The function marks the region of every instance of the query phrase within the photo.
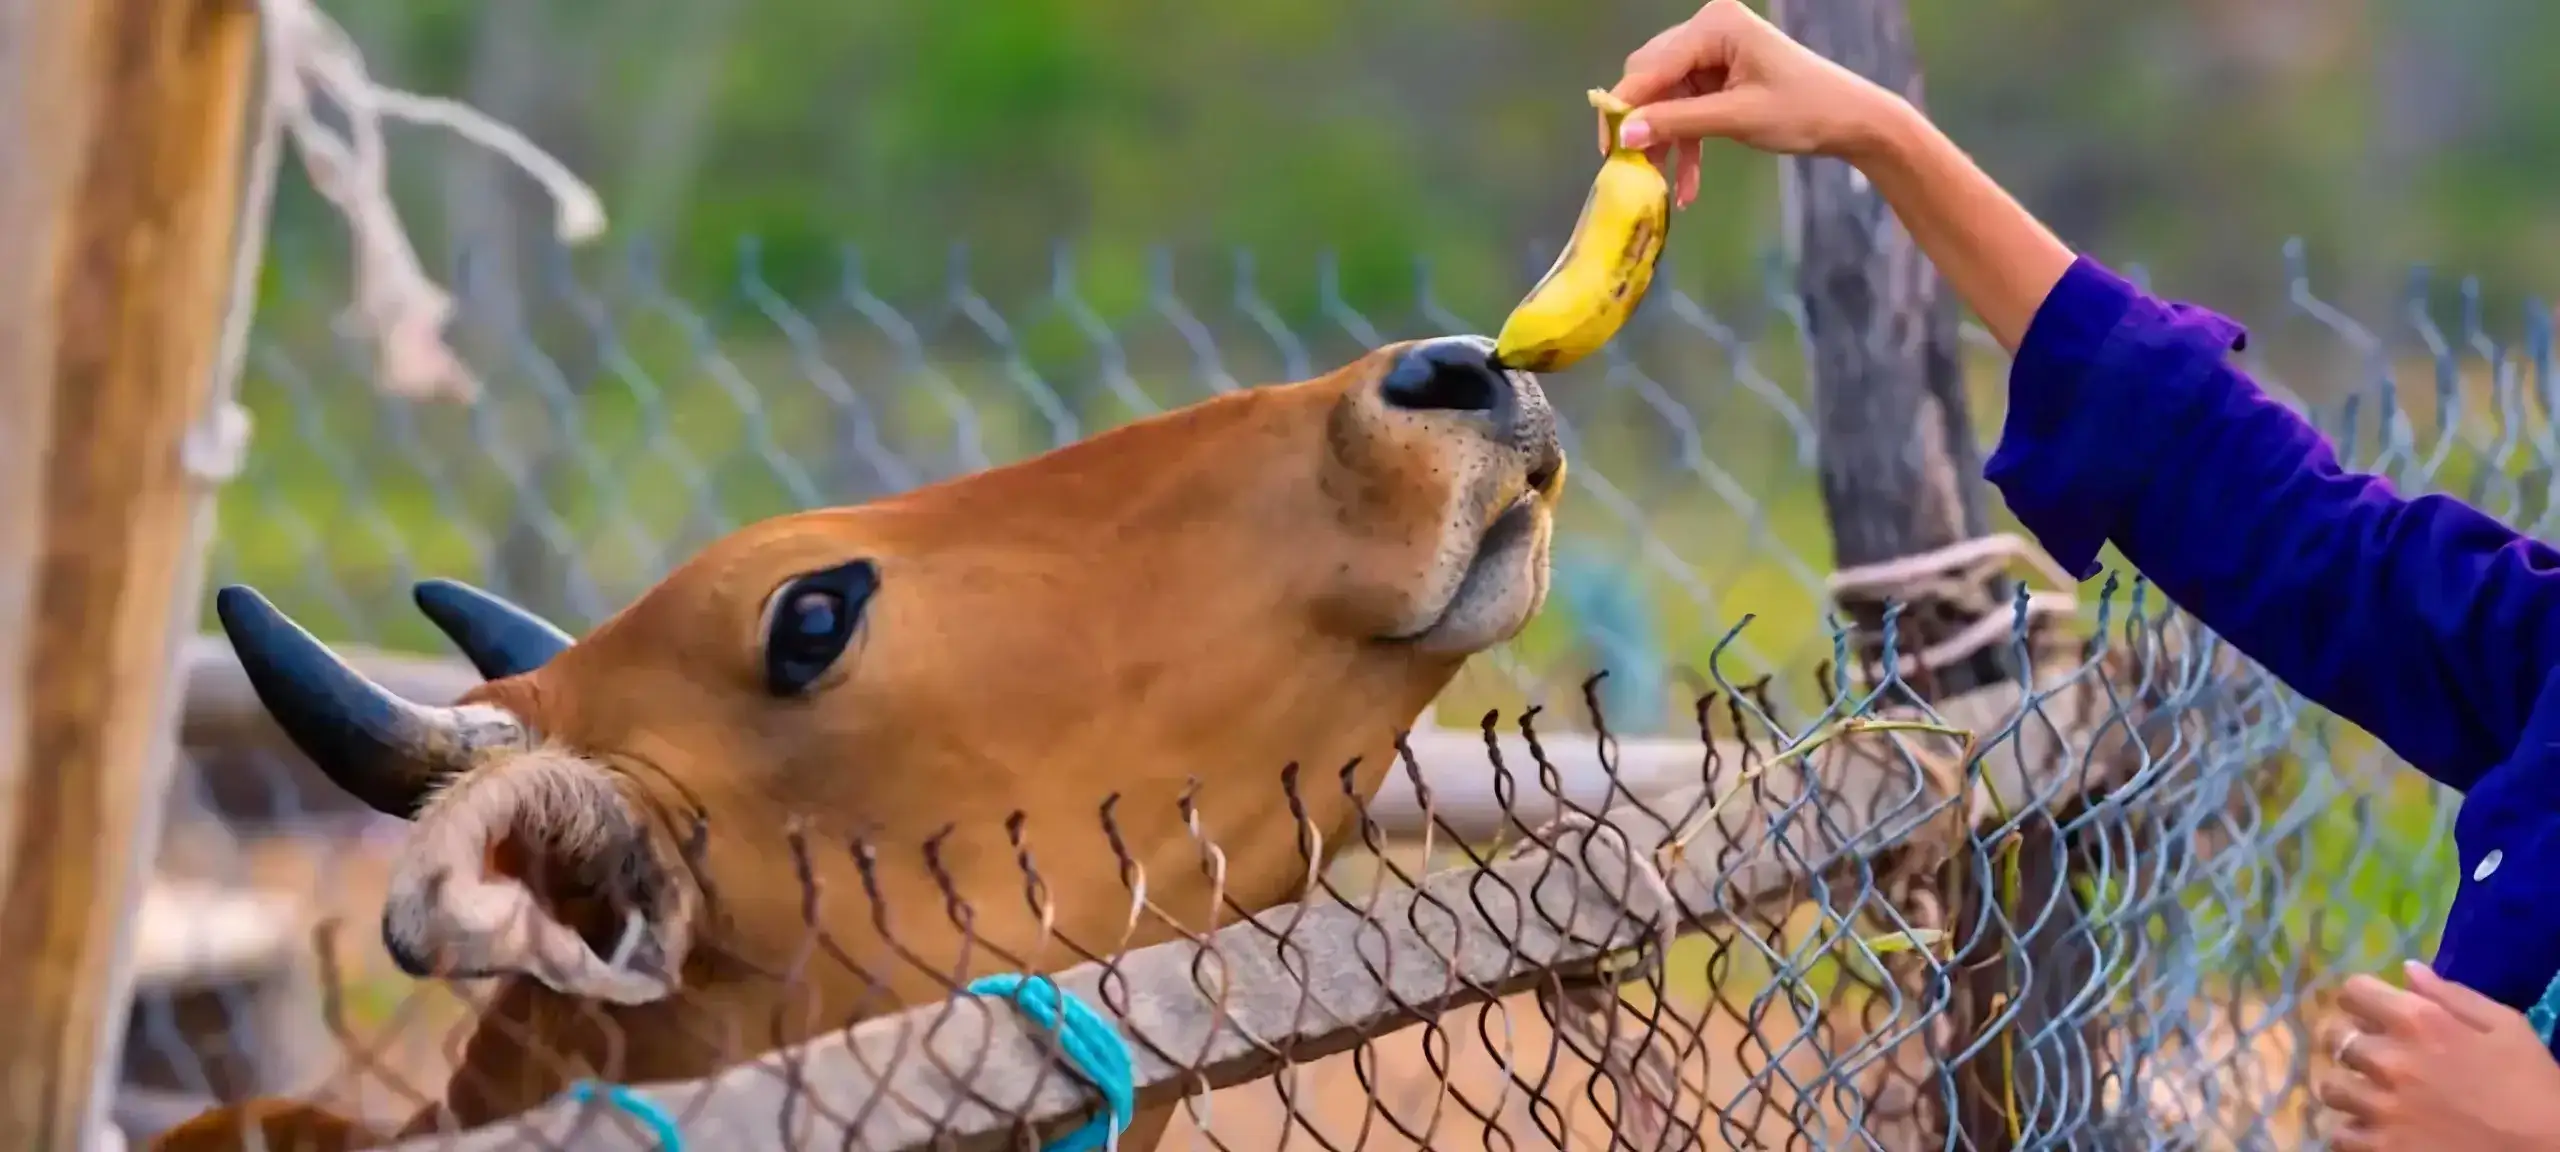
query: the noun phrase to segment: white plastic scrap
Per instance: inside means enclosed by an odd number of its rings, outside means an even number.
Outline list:
[[[422,268],[388,192],[382,122],[386,118],[439,126],[504,157],[539,182],[556,206],[556,235],[573,245],[599,236],[607,225],[598,195],[558,161],[511,128],[460,102],[389,89],[374,82],[353,39],[310,0],[262,0],[269,83],[266,117],[291,137],[313,187],[336,206],[350,227],[355,258],[356,298],[346,318],[367,330],[377,345],[377,385],[387,392],[412,399],[477,400],[482,386],[443,337],[453,300]],[[343,134],[322,122],[313,102],[314,93],[324,94],[347,120]]]

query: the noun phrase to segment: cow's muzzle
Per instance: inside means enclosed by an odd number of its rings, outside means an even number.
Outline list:
[[[1528,487],[1549,495],[1564,465],[1555,415],[1535,375],[1502,367],[1493,357],[1494,341],[1479,335],[1460,335],[1417,341],[1402,349],[1379,382],[1380,396],[1389,406],[1407,411],[1475,414],[1493,441],[1520,455]]]

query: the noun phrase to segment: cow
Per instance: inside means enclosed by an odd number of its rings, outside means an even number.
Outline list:
[[[154,1144],[171,1152],[241,1147],[252,1125],[278,1147],[355,1147],[514,1117],[587,1075],[640,1083],[704,1077],[757,1051],[950,994],[951,979],[1006,969],[1005,952],[1053,972],[1080,959],[1046,933],[1101,953],[1169,940],[1178,929],[1147,916],[1132,930],[1128,878],[1097,814],[1106,801],[1154,906],[1205,919],[1219,893],[1201,864],[1201,838],[1224,852],[1223,897],[1252,912],[1300,898],[1311,872],[1281,772],[1306,767],[1297,798],[1325,853],[1355,836],[1359,810],[1396,763],[1395,744],[1469,657],[1516,636],[1545,601],[1553,509],[1567,471],[1552,412],[1535,377],[1500,367],[1481,336],[1388,344],[1316,379],[1238,389],[1005,465],[858,505],[782,514],[717,539],[579,640],[463,584],[422,584],[418,601],[486,678],[449,707],[409,702],[368,681],[249,589],[223,589],[216,613],[269,714],[329,778],[372,807],[411,822],[381,913],[382,944],[411,975],[493,982],[445,1093],[396,1132],[380,1133],[306,1102],[264,1098],[205,1113]],[[891,932],[883,934],[854,852],[791,850],[794,827],[811,843],[862,843]],[[834,948],[866,968],[807,960],[807,891]],[[1052,910],[1032,912],[1012,836],[1031,846]],[[1176,1104],[1143,1109],[1121,1146],[1150,1148]],[[935,868],[971,907],[965,947]]]

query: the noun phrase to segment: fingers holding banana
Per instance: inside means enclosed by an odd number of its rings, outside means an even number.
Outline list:
[[[1601,114],[1602,165],[1562,254],[1505,322],[1497,341],[1496,357],[1506,365],[1531,371],[1558,371],[1591,354],[1613,337],[1648,290],[1667,235],[1671,208],[1689,203],[1699,194],[1698,149],[1703,138],[1729,139],[1766,152],[1822,154],[1852,158],[1880,140],[1894,120],[1901,98],[1798,43],[1740,0],[1711,0],[1688,20],[1662,32],[1627,58],[1624,75],[1611,91],[1589,94]]]
[[[1859,149],[1892,114],[1900,98],[1802,44],[1740,0],[1712,0],[1689,19],[1661,33],[1627,58],[1624,73],[1611,93],[1640,109],[1626,124],[1626,143],[1641,148],[1694,144],[1704,138],[1729,139],[1766,152],[1844,156]]]

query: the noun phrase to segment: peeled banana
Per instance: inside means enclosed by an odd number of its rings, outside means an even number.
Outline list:
[[[1619,144],[1620,125],[1633,108],[1605,91],[1593,89],[1587,98],[1603,115],[1611,146],[1567,243],[1553,265],[1510,314],[1496,338],[1495,359],[1505,367],[1534,372],[1561,371],[1595,351],[1613,337],[1647,292],[1666,240],[1672,194],[1666,177],[1642,152]]]

